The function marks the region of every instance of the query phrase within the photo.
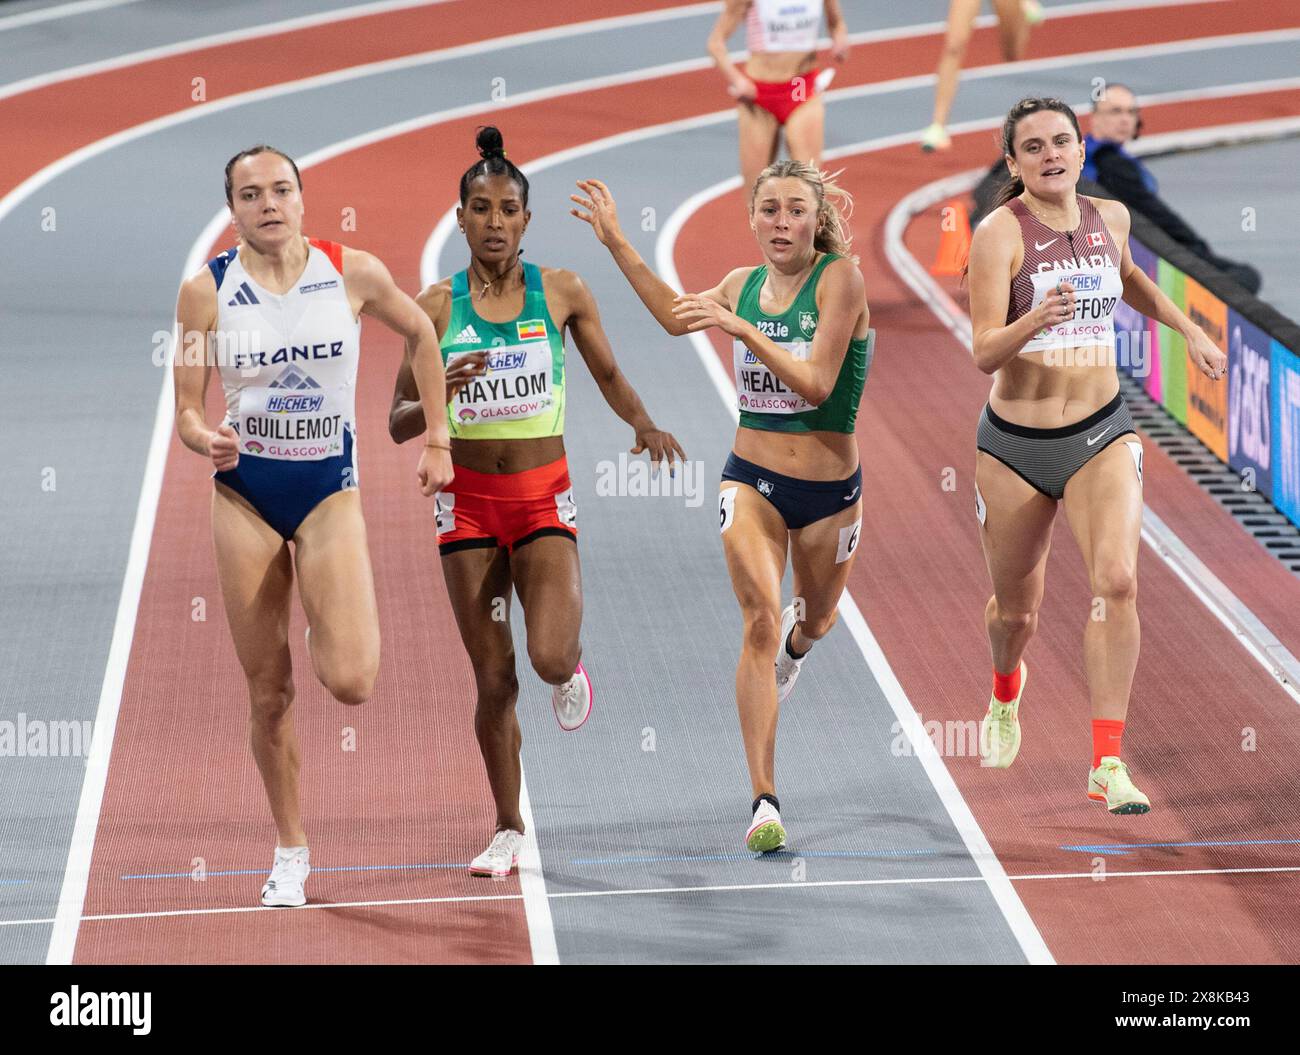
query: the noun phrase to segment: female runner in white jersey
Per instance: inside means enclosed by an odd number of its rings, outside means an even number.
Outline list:
[[[740,160],[744,187],[752,187],[760,171],[775,159],[783,128],[789,156],[819,168],[824,142],[824,107],[821,95],[834,76],[834,70],[814,67],[823,8],[832,39],[831,56],[836,63],[843,63],[849,52],[848,33],[838,0],[728,0],[708,40],[708,50],[728,83],[728,92],[737,99]],[[749,57],[742,70],[730,60],[726,41],[744,19]]]
[[[669,334],[678,336],[716,326],[731,336],[740,415],[734,448],[723,471],[719,494],[720,530],[731,580],[743,616],[743,642],[736,674],[736,695],[753,796],[746,846],[757,853],[785,848],[786,836],[775,791],[775,746],[780,703],[789,696],[807,652],[836,623],[837,607],[855,559],[861,526],[862,493],[854,423],[872,351],[864,283],[834,200],[843,194],[824,173],[800,161],[784,160],[764,169],[750,189],[750,221],[765,263],[733,270],[714,289],[680,297],[650,269],[621,232],[612,195],[599,180],[580,181],[574,215],[590,224],[650,312]],[[794,569],[794,603],[782,610],[780,591],[788,554]]]
[[[993,695],[980,733],[984,764],[1003,769],[1015,761],[1021,738],[1018,711],[1028,672],[1021,656],[1035,631],[1057,503],[1063,500],[1066,516],[1086,563],[1094,599],[1084,630],[1084,658],[1093,718],[1093,754],[1086,792],[1114,813],[1146,813],[1150,800],[1134,786],[1119,752],[1139,650],[1136,568],[1142,509],[1142,447],[1118,389],[1113,312],[1118,299],[1184,335],[1191,363],[1211,380],[1223,377],[1227,356],[1133,263],[1128,246],[1130,217],[1123,203],[1076,194],[1085,152],[1076,115],[1060,100],[1027,98],[1012,107],[1002,129],[1002,145],[1012,181],[973,237],[969,269],[974,360],[995,381],[979,425],[976,479],[977,517],[994,592],[985,611],[994,669]]]
[[[263,144],[237,154],[226,166],[226,198],[239,244],[215,258],[181,286],[177,311],[182,349],[203,349],[201,357],[178,351],[174,366],[177,432],[185,445],[214,464],[212,525],[220,583],[236,653],[246,676],[250,702],[250,741],[278,831],[272,874],[261,891],[265,906],[302,906],[309,858],[298,793],[299,747],[290,709],[295,696],[287,634],[294,569],[309,626],[308,647],[315,675],[338,701],[354,706],[368,699],[377,673],[380,643],[377,610],[356,472],[354,397],[362,313],[371,315],[405,338],[412,353],[421,399],[431,409],[441,409],[445,387],[434,329],[412,299],[398,289],[381,261],[367,253],[302,236],[303,189],[297,167],[287,155]],[[434,495],[453,475],[445,415],[434,414],[417,472],[424,495]],[[215,359],[226,396],[226,419],[214,430],[205,421],[205,393]]]

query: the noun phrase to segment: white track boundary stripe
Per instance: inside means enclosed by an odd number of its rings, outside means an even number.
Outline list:
[[[1178,578],[1294,702],[1300,703],[1300,662],[1261,619],[1213,572],[1145,502],[1141,537]],[[901,200],[890,213],[885,225],[886,255],[899,277],[926,303],[969,352],[972,343],[969,318],[906,248],[903,235],[911,218],[928,207],[971,188],[987,170],[978,168],[920,187]],[[1186,138],[1198,144],[1291,134],[1300,130],[1300,117],[1249,121],[1200,128]],[[1179,143],[1183,134],[1172,132],[1142,140],[1142,153],[1150,153]]]
[[[318,14],[185,40],[39,74],[0,86],[0,99],[49,85],[207,48],[342,20],[407,8],[451,2],[447,0],[382,0]],[[1126,10],[1181,6],[1185,0],[1087,0],[1080,3],[1061,5],[1052,9],[1052,18]],[[886,29],[861,31],[849,35],[850,44],[869,44],[944,32],[946,23],[936,21]],[[715,2],[691,4],[665,10],[674,12],[670,17],[689,17],[721,10],[721,3]],[[978,29],[996,24],[995,15],[979,15],[974,23]],[[818,41],[821,49],[829,48],[829,38]],[[1210,3],[1230,0],[1199,0]],[[748,52],[738,52],[735,57],[743,57]]]
[[[162,486],[174,417],[173,380],[169,361],[159,395],[128,553],[128,558],[94,724],[94,730],[46,960],[46,964],[70,964],[74,955],[79,921],[82,914],[115,731]],[[205,253],[229,218],[224,211],[210,221],[190,251],[183,274],[186,278],[202,267]]]
[[[29,25],[45,22],[139,2],[139,0],[78,0],[74,2],[41,8],[0,18],[0,32],[20,28]]]
[[[384,0],[335,10],[193,39],[169,45],[162,45],[110,59],[96,61],[29,77],[0,87],[0,100],[50,85],[204,49],[346,20],[405,9],[448,3],[453,0]],[[536,34],[565,34],[565,30],[594,25],[598,28],[616,28],[624,24],[642,24],[694,16],[721,7],[716,3],[699,3],[652,11],[555,26],[453,46],[439,51],[451,53],[489,43],[507,47],[522,43],[530,43]],[[394,62],[415,56],[379,61]]]
[[[133,613],[138,610],[139,598],[166,457],[166,448],[172,424],[171,390],[172,380],[169,368],[164,376],[128,558],[106,673],[96,716],[96,728],[114,730],[121,697],[120,681],[115,694],[108,691],[108,682],[115,674],[113,663],[121,662],[123,681],[134,631],[134,616],[123,626],[124,604]],[[76,933],[84,898],[111,748],[111,736],[97,749],[92,742],[92,758],[88,758],[69,855],[47,958],[48,963],[70,963],[75,949]],[[196,118],[206,109],[239,99],[244,102],[257,101],[247,97],[269,98],[282,92],[278,89],[302,90],[303,81],[273,90],[261,90],[222,100],[203,109],[148,122],[88,145],[37,172],[0,200],[0,221],[32,192],[76,164],[172,123]],[[513,99],[514,103],[561,96],[585,89],[589,82],[571,82],[536,91]],[[200,267],[205,252],[227,220],[222,209],[204,231],[212,234],[202,246],[196,243],[197,261],[192,265],[187,261],[182,280]],[[343,141],[350,146],[316,151],[319,161],[384,137],[376,133]],[[133,563],[139,563],[134,598],[127,597]],[[157,476],[151,507],[143,506],[152,477]],[[390,136],[404,131],[411,122],[403,122],[385,129]],[[439,122],[450,110],[421,119],[425,126]],[[728,116],[734,118],[734,109],[701,117],[723,120]],[[461,107],[474,113],[499,107],[499,103],[488,107]],[[631,76],[618,82],[629,83],[644,76]],[[93,766],[96,749],[103,757]],[[148,530],[142,530],[142,516],[148,521]],[[590,23],[569,27],[581,31]],[[1063,57],[1060,64],[1068,64],[1073,57]],[[126,635],[125,641],[119,641],[119,632]],[[359,77],[356,71],[342,71]],[[299,168],[308,166],[305,158]],[[158,443],[161,424],[162,440]]]
[[[738,892],[745,891],[943,885],[988,882],[983,874],[971,876],[893,878],[655,887],[651,888],[625,888],[549,893],[546,898],[554,900],[578,898]],[[393,907],[519,900],[526,898],[523,894],[473,895],[326,903],[314,902],[292,909],[269,908],[261,906],[186,909],[88,915],[81,917],[77,922],[98,922],[177,917],[379,907]],[[1126,871],[1105,870],[1104,879],[1185,877],[1250,874],[1283,874],[1300,872],[1300,866],[1262,866],[1252,867]],[[1033,881],[1078,879],[1098,883],[1100,875],[1094,871],[1081,872],[1016,874],[1006,876],[1010,883]],[[54,922],[49,918],[0,920],[0,927],[34,926]]]

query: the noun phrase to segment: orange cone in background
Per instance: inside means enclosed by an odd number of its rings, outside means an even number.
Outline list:
[[[959,276],[968,262],[971,236],[968,211],[962,199],[953,199],[945,203],[941,212],[941,237],[935,262],[930,269],[931,274],[937,276]]]

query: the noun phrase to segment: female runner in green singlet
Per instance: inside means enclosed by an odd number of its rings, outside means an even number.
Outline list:
[[[834,199],[845,196],[824,173],[804,162],[785,160],[764,168],[750,191],[749,220],[766,262],[734,270],[717,286],[700,294],[679,296],[648,267],[620,231],[613,196],[599,180],[580,180],[574,215],[590,224],[655,319],[673,336],[717,326],[732,337],[739,416],[735,445],[721,477],[719,519],[728,568],[744,621],[743,645],[736,676],[737,702],[754,798],[746,845],[756,853],[784,848],[786,837],[775,792],[774,757],[779,704],[789,695],[807,651],[832,628],[859,541],[862,501],[855,419],[872,351],[864,284]],[[795,600],[782,611],[781,587],[788,552],[793,565]]]
[[[416,300],[433,321],[447,367],[448,410],[455,479],[438,494],[437,528],[444,575],[462,639],[474,668],[477,691],[475,727],[497,809],[497,829],[489,847],[470,864],[471,874],[504,877],[516,863],[525,828],[519,809],[521,732],[515,712],[518,688],[508,606],[513,587],[523,604],[529,658],[537,674],[553,688],[553,706],[562,729],[575,730],[587,720],[593,700],[592,686],[580,661],[582,602],[575,507],[564,448],[565,374],[564,327],[568,329],[610,408],[635,430],[634,455],[646,450],[657,467],[686,458],[674,436],[657,428],[616,363],[590,290],[574,272],[523,263],[519,245],[530,218],[527,177],[506,158],[499,130],[485,126],[476,135],[481,159],[461,177],[457,217],[470,249],[470,267],[427,288]],[[389,429],[397,443],[420,434],[426,425],[408,362],[398,375]]]

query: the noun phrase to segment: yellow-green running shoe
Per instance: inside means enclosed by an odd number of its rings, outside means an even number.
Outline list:
[[[948,150],[951,146],[951,140],[943,125],[933,123],[925,129],[922,135],[920,144],[922,151],[929,152],[940,150]]]
[[[997,700],[996,696],[991,695],[989,709],[980,726],[981,765],[990,768],[1008,768],[1016,758],[1021,744],[1021,733],[1018,717],[1018,710],[1027,682],[1027,667],[1022,659],[1020,666],[1020,691],[1013,701],[1006,703]]]
[[[1039,23],[1043,21],[1045,17],[1045,13],[1041,3],[1037,0],[1022,0],[1021,6],[1024,19],[1027,24],[1031,26]]]
[[[773,804],[765,799],[759,805],[753,816],[753,820],[746,837],[746,846],[751,852],[762,853],[784,849],[786,844],[786,832],[781,822],[779,813]]]
[[[1150,801],[1132,782],[1126,765],[1116,756],[1103,756],[1098,767],[1090,771],[1088,785],[1088,797],[1093,800],[1104,802],[1111,814],[1144,814],[1150,811]]]

